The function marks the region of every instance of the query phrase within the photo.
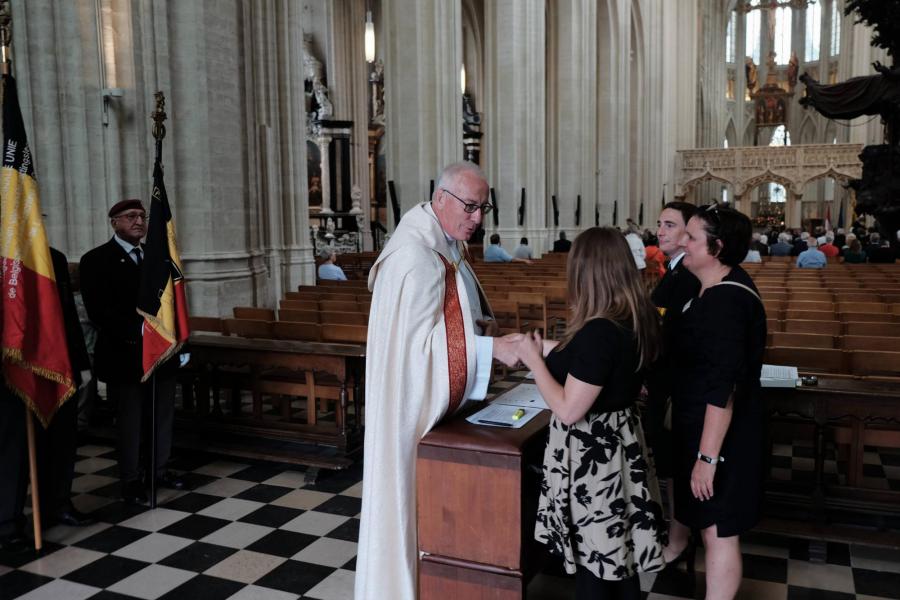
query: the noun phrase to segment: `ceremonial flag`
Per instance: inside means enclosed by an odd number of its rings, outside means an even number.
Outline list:
[[[179,351],[188,338],[189,334],[187,305],[182,266],[176,244],[175,228],[164,185],[159,149],[154,166],[153,187],[149,217],[147,240],[145,246],[137,310],[144,317],[143,334],[143,381],[148,380],[157,366]]]
[[[844,226],[844,205],[842,201],[841,200],[840,205],[839,214],[837,223],[837,227],[839,228],[843,228]]]
[[[57,410],[75,391],[65,334],[65,326],[46,234],[43,223],[37,184],[18,99],[15,80],[11,75],[3,75],[3,110],[2,114],[3,156],[0,171],[0,224],[3,228],[0,243],[2,309],[2,370],[7,386],[24,401],[46,428]]]

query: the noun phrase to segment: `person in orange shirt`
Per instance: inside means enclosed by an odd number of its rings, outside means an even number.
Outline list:
[[[819,245],[819,250],[825,254],[829,258],[837,257],[840,253],[840,248],[834,245],[834,233],[829,231],[825,236],[825,243]]]

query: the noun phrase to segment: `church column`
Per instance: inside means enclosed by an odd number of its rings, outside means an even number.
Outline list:
[[[371,249],[372,243],[370,232],[368,201],[370,194],[368,155],[368,67],[364,56],[365,0],[336,0],[326,4],[331,25],[327,43],[329,60],[326,72],[334,108],[334,118],[338,120],[348,120],[353,122],[350,156],[351,168],[351,186],[359,186],[363,211],[363,220],[360,232],[364,249]]]
[[[462,160],[462,113],[459,74],[462,61],[461,0],[383,0],[381,23],[385,65],[384,73],[386,126],[387,179],[393,181],[403,212],[428,198],[430,180],[436,179],[444,165]]]
[[[701,58],[698,64],[698,79],[699,94],[697,147],[708,148],[720,148],[723,143],[726,119],[726,101],[725,36],[728,20],[728,13],[725,9],[725,3],[718,0],[700,0],[700,27],[698,32]],[[698,198],[702,205],[714,200],[721,200],[721,183],[717,181],[709,181],[698,186]]]
[[[802,195],[794,193],[789,186],[786,191],[787,195],[785,209],[785,228],[800,228],[802,224]]]
[[[556,194],[560,213],[558,230],[569,232],[569,240],[579,231],[594,225],[594,207],[598,200],[597,171],[597,114],[595,108],[597,69],[597,38],[595,26],[597,18],[597,4],[595,0],[576,0],[565,3],[552,3],[548,5],[547,42],[548,47],[547,82],[547,163],[548,182],[546,188],[547,197]],[[556,236],[551,205],[547,213],[548,245],[541,248],[535,247],[539,251],[548,250]],[[581,195],[580,225],[575,224],[576,201]]]
[[[514,247],[522,234],[538,249],[546,246],[547,208],[548,199],[545,186],[546,160],[546,76],[545,43],[546,37],[545,0],[497,0],[485,4],[485,107],[484,112],[485,150],[482,162],[491,186],[495,188],[500,212],[498,231],[508,247]],[[522,188],[526,189],[525,219],[522,226],[517,225]],[[489,216],[488,230],[494,228]]]

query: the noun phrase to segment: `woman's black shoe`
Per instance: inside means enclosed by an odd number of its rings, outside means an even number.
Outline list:
[[[685,548],[673,559],[665,564],[664,570],[675,570],[680,562],[685,562],[687,572],[690,574],[695,574],[695,562],[698,540],[695,536],[691,535]]]

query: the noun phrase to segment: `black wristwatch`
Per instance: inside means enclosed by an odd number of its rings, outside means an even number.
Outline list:
[[[724,462],[724,457],[720,456],[716,457],[712,457],[705,455],[698,451],[697,456],[698,459],[705,462],[709,464],[713,464],[714,465],[720,462]]]

